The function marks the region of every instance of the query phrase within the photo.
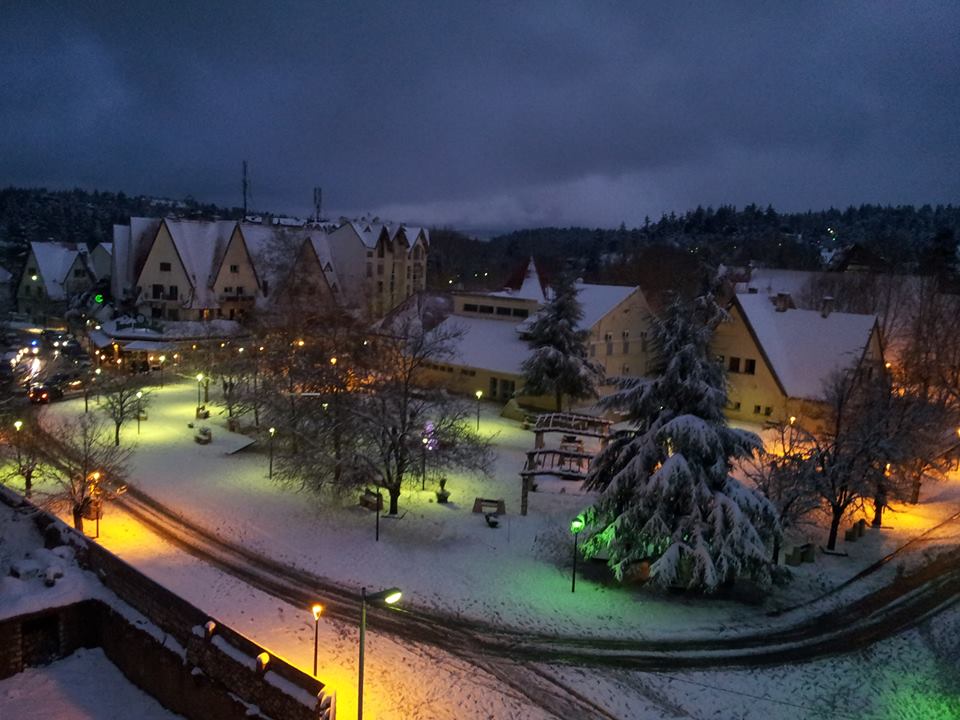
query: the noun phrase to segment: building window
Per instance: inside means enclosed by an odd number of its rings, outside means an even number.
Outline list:
[[[731,404],[731,408],[735,411],[740,411],[741,409],[741,402],[739,401],[733,401]]]
[[[85,270],[81,268],[75,268],[73,272],[73,276],[76,278],[80,278],[85,276]]]
[[[243,296],[244,294],[244,288],[241,286],[237,286],[236,291],[236,295],[239,296]]]
[[[178,300],[178,286],[174,285],[170,285],[168,291],[168,300]]]
[[[621,368],[621,374],[624,375],[629,375],[630,370],[629,369],[629,365],[625,364],[623,364]]]
[[[480,305],[478,308],[479,313],[484,314],[494,314],[494,307],[486,305]]]
[[[167,262],[160,262],[159,266],[161,272],[169,272],[172,270],[171,263]]]
[[[628,339],[624,339],[622,349],[622,353],[624,354],[628,354],[629,352],[630,343]]]
[[[384,274],[384,268],[383,264],[378,264],[377,269],[377,275],[379,276],[383,276]]]
[[[229,265],[229,269],[230,273],[237,274],[239,271],[239,266],[235,264]]]
[[[225,286],[223,290],[224,294],[228,294],[232,293],[234,289],[233,286]]]
[[[761,411],[761,406],[759,405],[754,405],[753,410],[754,415],[759,415]]]
[[[512,308],[512,316],[514,317],[527,318],[529,315],[529,311],[524,308]]]
[[[372,258],[373,256],[373,252],[372,250],[368,250],[366,254],[367,258]]]
[[[372,264],[367,262],[366,267],[366,277],[371,278],[373,275],[373,271]]]
[[[178,308],[168,308],[168,320],[178,321],[180,319],[179,312]]]
[[[717,361],[722,367],[725,363],[725,356],[721,354],[722,355],[717,355],[716,358]]]
[[[756,370],[756,359],[745,359],[744,364],[744,373],[747,374],[754,375]]]
[[[764,409],[764,415],[769,418],[772,414],[772,407],[767,405]]]
[[[477,304],[464,303],[463,308],[465,312],[478,312],[478,308]]]
[[[496,307],[496,314],[499,316],[511,316],[511,309],[507,307]]]
[[[733,373],[740,373],[740,358],[732,356],[729,359],[728,370]]]
[[[163,285],[159,284],[153,284],[152,287],[152,299],[158,300],[163,298]]]
[[[265,297],[269,294],[269,284],[267,280],[264,280],[262,284],[262,290]]]
[[[378,245],[377,250],[377,257],[380,258],[384,258],[385,248],[384,250],[384,246],[382,243]]]
[[[378,293],[382,293],[384,289],[384,285],[382,280],[381,280],[377,282],[377,289]]]

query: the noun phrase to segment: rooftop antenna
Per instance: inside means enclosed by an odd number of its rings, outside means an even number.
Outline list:
[[[242,181],[243,203],[243,214],[245,218],[248,211],[248,197],[250,186],[248,175],[248,165],[246,159],[242,163]]]
[[[314,187],[313,192],[314,214],[316,223],[320,223],[322,215],[321,216],[322,204],[322,187]]]

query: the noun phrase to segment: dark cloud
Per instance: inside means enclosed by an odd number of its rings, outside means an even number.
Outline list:
[[[960,6],[956,3],[757,3],[692,5],[582,2],[420,3],[329,3],[16,3],[5,6],[0,43],[0,184],[94,187],[238,203],[240,161],[250,160],[256,206],[306,213],[313,185],[322,185],[331,210],[348,213],[373,211],[399,219],[473,226],[562,223],[613,224],[701,204],[758,202],[792,210],[864,202],[957,202],[960,192]]]

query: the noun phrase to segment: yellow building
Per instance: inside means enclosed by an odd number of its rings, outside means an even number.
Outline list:
[[[454,355],[445,361],[432,363],[427,376],[458,393],[471,394],[481,390],[485,399],[505,402],[516,395],[520,404],[554,410],[554,397],[534,397],[522,395],[523,377],[521,365],[531,350],[524,337],[525,330],[547,300],[548,292],[531,258],[519,287],[488,293],[456,293],[453,297],[453,312],[439,326],[441,331],[458,334]],[[583,314],[581,327],[589,330],[589,358],[603,367],[608,378],[644,374],[651,360],[645,339],[651,311],[639,287],[586,284],[579,281],[576,286]],[[603,395],[612,390],[612,384],[598,388]]]
[[[97,278],[87,247],[74,243],[52,242],[32,242],[25,266],[16,292],[18,311],[39,322],[49,317],[62,317],[71,300],[94,288]]]
[[[758,423],[788,421],[792,416],[801,422],[816,417],[826,384],[835,372],[852,369],[862,369],[866,372],[879,371],[883,364],[883,353],[877,318],[873,315],[831,312],[828,306],[819,311],[795,309],[789,294],[783,293],[773,297],[754,293],[734,295],[729,311],[729,319],[718,326],[711,347],[725,367],[728,384],[728,403],[726,414],[730,419]]]

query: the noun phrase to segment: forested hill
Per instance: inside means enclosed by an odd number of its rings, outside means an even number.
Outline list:
[[[676,258],[680,254],[712,265],[753,263],[806,270],[820,266],[821,252],[859,243],[887,262],[892,269],[915,270],[943,258],[945,248],[955,247],[960,234],[960,206],[887,206],[865,205],[846,209],[784,214],[750,205],[739,210],[733,207],[700,208],[682,215],[670,215],[636,228],[599,229],[579,228],[540,228],[516,231],[481,242],[449,230],[434,230],[431,262],[434,272],[430,282],[438,287],[451,281],[468,286],[481,283],[486,272],[489,285],[504,281],[531,254],[548,265],[561,266],[576,258],[577,272],[596,281],[636,281],[636,260],[650,256],[652,247]]]
[[[243,211],[237,208],[227,209],[196,201],[189,197],[179,201],[118,193],[80,190],[56,191],[7,187],[0,190],[0,264],[12,270],[18,268],[25,256],[28,243],[37,240],[51,240],[86,243],[112,241],[112,228],[114,224],[128,222],[131,216],[163,216],[175,214],[183,217],[239,219]]]

